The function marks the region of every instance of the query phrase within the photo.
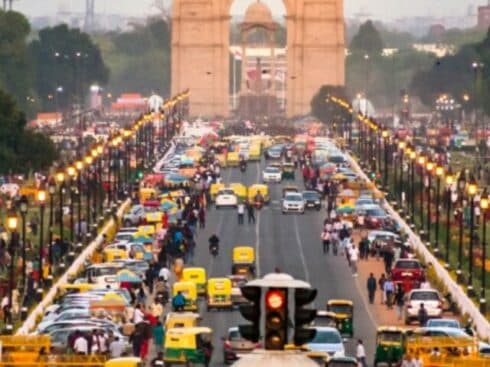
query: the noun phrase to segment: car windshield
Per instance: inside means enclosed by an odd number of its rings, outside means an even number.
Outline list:
[[[396,268],[409,269],[420,269],[421,267],[420,263],[416,261],[404,260],[401,260],[397,261],[395,266]]]
[[[293,195],[290,194],[286,195],[286,196],[285,200],[290,201],[297,202],[302,201],[302,196],[300,195]]]
[[[427,324],[428,327],[444,327],[459,328],[459,324],[458,321],[454,320],[434,319],[433,320],[429,320]]]
[[[270,173],[279,173],[279,169],[276,167],[267,167],[265,170],[265,172]]]
[[[420,301],[438,301],[439,299],[438,294],[435,292],[423,291],[425,292],[413,292],[411,296],[411,300]]]
[[[238,341],[243,340],[243,339],[240,334],[238,330],[230,330],[229,332],[228,339],[231,341]]]
[[[116,274],[119,269],[120,271],[120,268],[112,267],[100,267],[98,268],[91,268],[90,271],[91,272],[93,276],[99,277],[103,276],[112,275]]]
[[[402,342],[403,334],[399,332],[393,332],[383,331],[378,334],[378,342]]]
[[[346,314],[348,315],[352,313],[352,306],[348,305],[336,304],[335,305],[331,305],[327,308],[329,308],[329,311],[331,311],[337,314]]]
[[[367,209],[366,211],[367,216],[382,217],[386,216],[386,214],[381,208],[375,208],[371,209]]]
[[[342,340],[339,333],[334,331],[318,330],[318,328],[315,337],[312,341],[311,343],[314,344],[338,344],[342,343]]]

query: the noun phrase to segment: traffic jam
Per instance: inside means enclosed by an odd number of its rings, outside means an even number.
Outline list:
[[[426,366],[433,358],[470,356],[475,358],[490,351],[490,346],[476,339],[469,325],[462,325],[451,313],[451,300],[432,287],[427,278],[427,265],[418,260],[400,225],[387,214],[385,197],[373,182],[365,180],[349,162],[344,140],[322,136],[323,128],[317,123],[299,125],[295,136],[268,135],[264,133],[223,136],[223,123],[197,121],[183,124],[180,135],[174,138],[171,148],[151,170],[144,172],[130,198],[131,204],[119,221],[118,229],[108,234],[78,274],[72,274],[70,281],[60,287],[55,302],[46,308],[33,333],[41,339],[49,337],[49,352],[54,361],[62,361],[65,354],[104,356],[106,366],[135,366],[145,363],[152,366],[182,364],[220,365],[233,363],[246,354],[263,347],[263,339],[257,342],[245,339],[237,325],[228,325],[226,334],[221,341],[206,320],[206,314],[221,311],[238,314],[238,308],[250,301],[240,290],[257,277],[257,247],[241,242],[222,244],[219,231],[208,239],[198,238],[197,232],[205,227],[209,216],[237,215],[238,225],[256,218],[258,212],[277,206],[277,216],[303,215],[309,210],[323,217],[323,228],[318,228],[318,243],[319,253],[335,255],[351,269],[353,277],[359,277],[359,259],[376,258],[384,269],[384,279],[376,279],[374,289],[381,294],[387,312],[400,321],[395,325],[379,325],[371,332],[376,345],[374,355],[366,355],[361,342],[356,340],[355,309],[365,307],[349,299],[322,299],[310,327],[315,330],[313,338],[303,345],[286,344],[285,348],[302,350],[321,366],[395,365],[407,361],[412,366]],[[219,269],[220,277],[209,277],[207,264],[196,262],[195,247],[209,246],[209,257],[218,257],[223,246],[232,246],[231,268]],[[251,165],[260,166],[260,182],[249,184],[239,181],[227,182],[225,172],[238,171],[245,174]],[[277,204],[271,198],[271,187],[279,187],[282,195]],[[374,296],[368,280],[367,298]],[[288,268],[276,269],[276,273],[288,273]],[[346,348],[346,343],[357,344],[356,348]],[[37,346],[29,349],[44,354]]]

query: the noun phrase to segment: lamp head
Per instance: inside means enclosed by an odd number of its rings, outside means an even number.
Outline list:
[[[83,161],[79,160],[75,162],[75,166],[76,170],[80,172],[83,168]]]
[[[428,161],[426,165],[426,168],[428,172],[432,172],[432,171],[434,167],[434,163],[430,161]]]
[[[436,175],[439,177],[441,177],[444,173],[444,168],[442,166],[438,165],[437,164],[435,171]]]
[[[37,202],[42,205],[46,202],[46,191],[44,189],[40,189],[37,191],[36,198]]]
[[[67,173],[69,176],[69,177],[73,178],[76,174],[76,170],[74,166],[69,166],[67,169]]]
[[[63,171],[59,171],[56,175],[56,181],[61,184],[62,183],[64,182],[65,176]]]
[[[17,230],[18,224],[18,219],[17,215],[15,211],[10,211],[7,215],[7,225],[8,229],[12,232]]]

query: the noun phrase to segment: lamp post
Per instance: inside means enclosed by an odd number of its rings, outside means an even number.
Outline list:
[[[406,146],[406,144],[403,140],[398,143],[399,151],[399,158],[400,156],[399,162],[400,166],[399,181],[399,194],[400,208],[403,209],[403,200],[404,196],[403,191],[403,160],[404,150]]]
[[[424,176],[425,168],[425,164],[426,160],[425,156],[421,155],[418,159],[418,163],[420,166],[420,229],[420,234],[422,238],[424,235],[424,193],[425,187],[424,189],[425,174]]]
[[[56,186],[55,181],[51,180],[48,185],[48,189],[50,201],[49,226],[48,251],[48,255],[49,273],[51,275],[52,253],[52,242],[54,222],[54,199],[56,192]]]
[[[411,164],[410,165],[410,209],[412,221],[413,226],[415,223],[415,164],[417,156],[417,153],[413,150],[412,150],[409,155]]]
[[[457,275],[457,281],[462,284],[463,280],[462,267],[463,249],[463,245],[464,223],[464,208],[465,204],[464,197],[466,185],[466,178],[464,168],[460,173],[458,180],[458,188],[460,201],[460,205],[458,219],[459,219],[458,252],[458,265],[456,273]]]
[[[445,250],[445,269],[449,269],[450,265],[449,264],[450,240],[451,240],[450,235],[450,231],[451,223],[450,219],[451,213],[452,190],[452,185],[454,181],[454,178],[450,169],[446,173],[445,182],[446,180],[446,227]]]
[[[82,211],[81,205],[82,207],[81,198],[81,186],[82,182],[81,179],[83,167],[84,166],[83,161],[79,160],[75,162],[75,168],[77,172],[76,174],[77,176],[77,231],[78,241],[81,242],[81,231]]]
[[[46,192],[43,188],[37,191],[36,200],[39,205],[40,209],[40,229],[39,252],[39,281],[41,285],[43,281],[43,251],[44,231],[43,233],[44,227],[44,212],[46,200]]]
[[[74,198],[74,189],[75,189],[74,185],[74,181],[77,171],[75,167],[70,165],[67,169],[67,173],[69,178],[70,178],[69,185],[70,195],[69,199],[70,199],[69,207],[70,213],[70,239],[71,245],[69,246],[73,246],[74,240]]]
[[[383,186],[385,190],[387,190],[388,184],[388,143],[389,133],[387,129],[383,129],[382,134],[383,143],[384,151],[384,163],[383,182]]]
[[[11,238],[9,250],[10,256],[9,282],[9,288],[8,311],[8,323],[6,326],[7,331],[11,332],[13,330],[12,321],[12,306],[14,283],[14,277],[15,257],[16,249],[18,245],[18,235],[17,231],[18,223],[18,219],[15,211],[10,211],[7,215],[7,226],[11,234]]]
[[[427,244],[430,245],[431,235],[431,219],[432,221],[431,214],[431,192],[432,176],[432,172],[434,168],[434,163],[430,161],[428,161],[426,165],[427,175],[427,227],[426,225],[427,231]]]
[[[60,227],[60,240],[64,242],[64,238],[63,217],[63,198],[64,184],[65,176],[64,172],[61,171],[56,174],[56,181],[58,182],[59,186],[59,212],[58,219]]]
[[[28,211],[28,202],[27,197],[23,195],[20,200],[20,211],[22,219],[22,255],[21,253],[22,259],[22,285],[21,287],[23,291],[26,283],[26,215]]]
[[[487,192],[485,191],[480,201],[480,206],[482,210],[482,259],[481,272],[482,276],[481,283],[480,306],[480,312],[484,315],[486,315],[486,219],[488,212],[489,202],[489,198]]]
[[[435,235],[435,241],[434,252],[436,257],[438,257],[439,253],[439,238],[440,216],[440,187],[441,177],[442,177],[444,173],[444,169],[441,165],[437,165],[435,169],[436,181],[436,212]]]
[[[86,174],[86,208],[86,215],[87,231],[90,227],[91,219],[90,220],[91,212],[91,204],[90,199],[91,201],[92,180],[91,173],[92,175],[90,168],[93,162],[93,159],[91,155],[87,155],[85,158]]]
[[[474,250],[473,252],[474,246],[474,213],[475,209],[474,204],[474,198],[477,193],[478,188],[475,180],[472,176],[469,183],[467,189],[470,200],[470,226],[469,249],[469,269],[468,267],[469,275],[468,281],[467,292],[468,296],[472,297],[474,296],[473,281],[473,262],[474,264],[473,258]]]

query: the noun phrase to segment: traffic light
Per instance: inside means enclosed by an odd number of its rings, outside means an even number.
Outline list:
[[[316,330],[307,326],[315,319],[317,311],[314,309],[307,309],[302,307],[311,303],[316,298],[317,290],[310,288],[297,288],[295,291],[294,333],[294,343],[297,347],[308,343],[316,336]]]
[[[286,288],[270,288],[265,296],[265,350],[283,350],[288,341],[287,339],[288,333],[288,313],[287,290]]]
[[[144,174],[142,170],[139,170],[137,173],[137,177],[140,181],[144,176]]]
[[[259,342],[260,334],[260,326],[261,304],[260,302],[261,298],[261,288],[256,286],[245,286],[241,287],[241,294],[251,303],[240,305],[239,309],[242,316],[247,320],[252,322],[252,324],[243,325],[239,325],[239,332],[242,337],[255,343]]]

